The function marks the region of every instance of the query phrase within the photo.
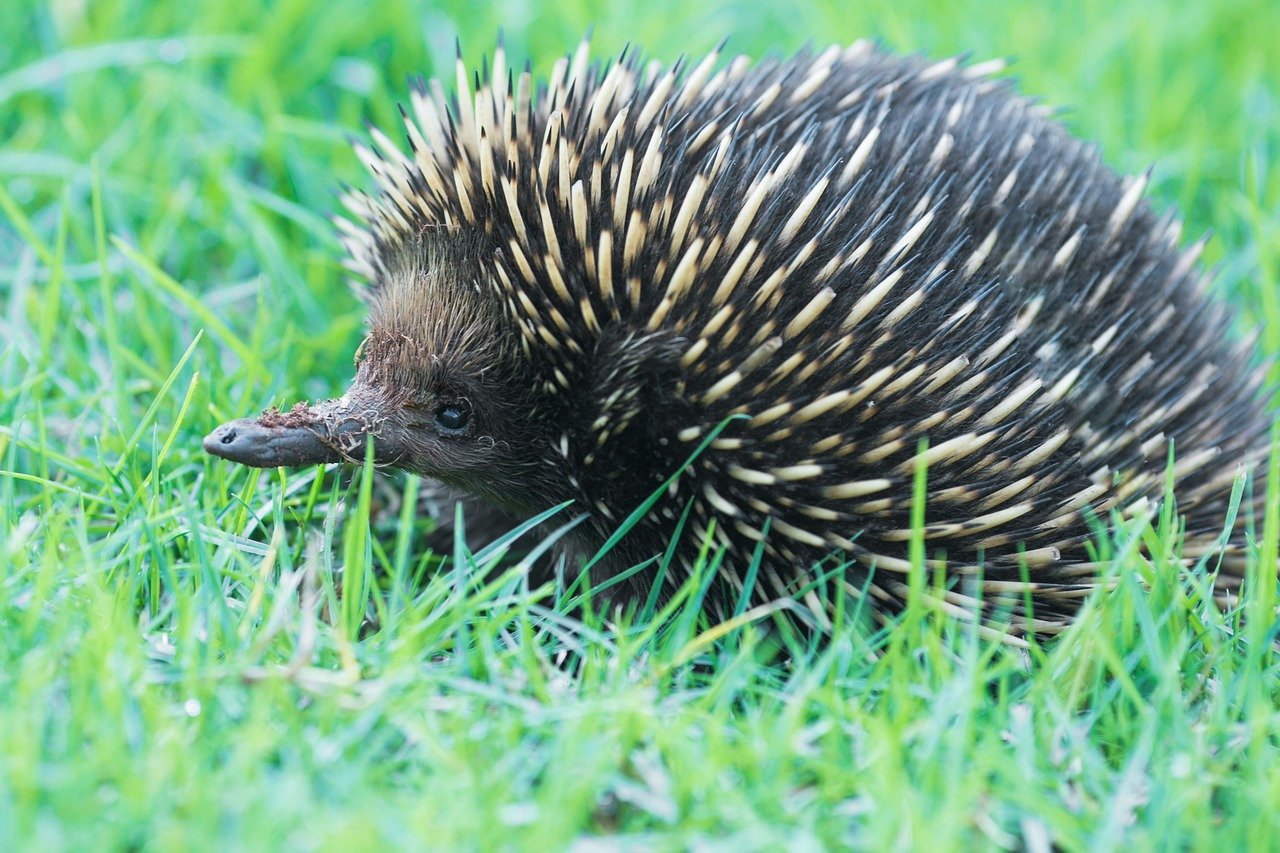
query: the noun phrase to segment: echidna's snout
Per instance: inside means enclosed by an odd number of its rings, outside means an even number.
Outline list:
[[[285,413],[272,409],[255,418],[236,419],[220,425],[204,439],[203,446],[206,453],[256,468],[289,467],[328,463],[362,456],[368,426],[360,419],[346,415],[344,400],[331,400],[311,406],[301,403]]]
[[[318,431],[308,427],[265,427],[257,417],[230,421],[219,426],[204,439],[203,447],[206,453],[253,467],[264,468],[310,465],[339,460],[341,456],[326,443]]]

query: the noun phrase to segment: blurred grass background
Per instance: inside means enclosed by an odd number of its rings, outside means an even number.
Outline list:
[[[824,648],[790,648],[791,666],[776,664],[749,628],[713,640],[683,618],[627,629],[568,619],[517,582],[457,595],[445,580],[416,583],[419,524],[367,539],[372,486],[303,472],[262,476],[205,460],[198,439],[221,419],[336,392],[349,376],[363,316],[345,286],[327,216],[341,182],[366,183],[346,140],[366,119],[394,130],[409,74],[451,73],[456,37],[474,66],[503,29],[510,54],[543,72],[593,24],[598,57],[634,43],[664,62],[706,51],[723,38],[750,57],[872,36],[901,51],[1011,58],[1022,89],[1064,109],[1063,119],[1125,173],[1155,165],[1153,197],[1184,212],[1189,242],[1207,230],[1220,290],[1280,353],[1280,50],[1280,5],[1271,0],[1196,2],[711,2],[420,2],[5,0],[0,31],[0,697],[0,836],[41,848],[172,848],[222,837],[236,846],[554,848],[609,834],[666,848],[730,837],[738,847],[905,846],[1271,846],[1280,835],[1280,702],[1263,623],[1248,646],[1183,590],[1148,595],[1130,581],[1066,640],[1026,660],[936,621],[892,638],[842,631]],[[1156,529],[1156,554],[1174,546],[1171,530]],[[377,486],[411,496],[415,481]]]

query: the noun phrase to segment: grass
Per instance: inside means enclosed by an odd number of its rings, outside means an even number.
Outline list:
[[[391,127],[407,74],[449,68],[456,33],[475,59],[504,25],[509,48],[543,70],[593,22],[601,52],[635,39],[661,59],[706,49],[726,34],[747,54],[875,34],[897,49],[1012,57],[1023,88],[1070,110],[1065,119],[1126,173],[1154,164],[1154,197],[1185,212],[1190,239],[1208,230],[1219,290],[1280,354],[1280,59],[1272,43],[1280,15],[1274,2],[995,4],[973,0],[711,4],[662,1],[595,8],[584,0],[494,4],[280,0],[276,4],[16,1],[0,22],[0,713],[0,844],[27,849],[322,848],[406,847],[552,849],[606,838],[662,848],[993,847],[1266,849],[1280,836],[1280,670],[1273,651],[1275,584],[1255,584],[1242,607],[1255,617],[1240,631],[1205,605],[1202,588],[1177,576],[1175,520],[1167,514],[1115,536],[1117,592],[1090,604],[1077,629],[1027,654],[987,642],[962,625],[913,608],[893,632],[845,619],[822,645],[767,626],[773,615],[712,628],[696,619],[697,577],[679,606],[613,624],[590,612],[571,617],[569,588],[529,589],[505,545],[472,555],[460,541],[444,569],[419,546],[428,523],[404,511],[421,484],[359,470],[254,473],[204,458],[199,439],[214,423],[277,403],[331,395],[346,381],[363,318],[344,284],[326,214],[339,181],[364,182],[344,137],[366,118]],[[1259,546],[1274,556],[1279,524],[1269,524]],[[487,584],[480,568],[510,567]]]

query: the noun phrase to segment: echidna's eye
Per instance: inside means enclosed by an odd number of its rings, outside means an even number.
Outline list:
[[[437,428],[444,434],[459,434],[465,429],[469,422],[471,413],[467,408],[460,404],[451,403],[439,405],[435,415]]]

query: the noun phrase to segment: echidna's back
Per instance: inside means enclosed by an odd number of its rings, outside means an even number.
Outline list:
[[[1207,296],[1209,277],[1196,263],[1201,246],[1180,250],[1181,225],[1172,214],[1158,219],[1143,197],[1148,175],[1122,180],[1102,162],[1095,147],[1071,136],[1041,108],[1001,83],[945,63],[851,50],[822,84],[825,92],[796,100],[795,89],[814,76],[802,61],[764,67],[733,91],[733,100],[748,104],[772,98],[768,108],[752,111],[740,159],[762,163],[806,146],[805,162],[858,173],[845,192],[825,192],[808,215],[810,222],[846,215],[854,226],[815,253],[811,269],[831,254],[855,254],[870,241],[865,260],[826,280],[809,283],[792,269],[785,298],[763,302],[780,313],[779,326],[794,319],[826,284],[855,303],[897,270],[917,277],[918,290],[896,286],[868,310],[860,339],[878,352],[869,364],[857,345],[812,374],[828,387],[856,387],[883,364],[927,363],[922,380],[960,356],[967,362],[954,381],[933,387],[921,380],[915,396],[877,401],[884,436],[906,421],[932,421],[936,413],[986,412],[976,420],[1002,432],[980,452],[931,472],[929,521],[964,521],[1028,495],[999,470],[1021,455],[1034,455],[1065,430],[1069,437],[1026,472],[1037,490],[1037,506],[1018,522],[1019,532],[981,539],[989,552],[1004,543],[1045,544],[1057,557],[1037,579],[1061,582],[1063,593],[1080,594],[1072,584],[1090,570],[1083,547],[1090,517],[1161,497],[1172,444],[1179,510],[1187,516],[1187,557],[1199,557],[1218,543],[1227,522],[1230,492],[1243,464],[1255,465],[1267,454],[1269,423],[1259,391],[1264,372],[1251,366],[1252,348],[1233,333],[1229,308]],[[819,173],[798,167],[791,173],[796,187],[759,214],[756,233],[783,234]],[[954,430],[933,424],[931,443],[961,440],[974,432],[972,416]],[[916,450],[909,444],[863,471],[868,479]],[[981,548],[966,556],[962,535],[947,542],[951,562],[981,559]],[[872,560],[885,549],[862,539]],[[1239,551],[1231,548],[1230,567],[1244,564]],[[755,280],[768,279],[768,263]]]
[[[1232,487],[1244,464],[1255,466],[1267,455],[1270,422],[1260,392],[1265,372],[1251,364],[1253,348],[1231,328],[1231,310],[1209,296],[1210,277],[1196,262],[1203,243],[1181,250],[1181,224],[1172,213],[1158,218],[1143,197],[1149,175],[1121,179],[1102,162],[1096,147],[1073,137],[1044,110],[1006,85],[944,64],[867,52],[848,61],[846,84],[830,81],[828,98],[799,108],[778,97],[775,110],[757,120],[762,147],[779,146],[780,128],[791,127],[795,140],[823,146],[825,130],[813,120],[824,115],[850,139],[844,147],[827,140],[827,161],[842,166],[858,155],[869,124],[877,129],[875,144],[852,191],[857,207],[891,233],[908,234],[926,217],[930,222],[907,251],[889,249],[876,271],[894,263],[931,269],[926,301],[891,329],[901,339],[886,358],[930,346],[964,355],[1013,399],[1036,392],[1005,417],[1062,423],[1072,434],[1058,463],[1078,470],[1063,481],[1105,484],[1113,499],[1093,502],[1096,513],[1163,493],[1171,444],[1174,451],[1177,506],[1187,519],[1187,557],[1201,556],[1223,535]],[[865,278],[853,274],[840,284],[865,293]],[[903,306],[887,297],[876,309],[887,317]],[[776,214],[781,225],[793,208],[780,203]],[[828,195],[826,208],[836,210],[846,200]],[[983,473],[976,466],[962,482],[973,484]],[[1255,502],[1262,498],[1260,481],[1250,491]],[[755,88],[768,91],[767,70]],[[856,132],[846,130],[851,109]]]

